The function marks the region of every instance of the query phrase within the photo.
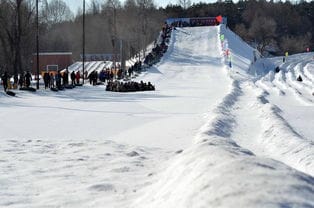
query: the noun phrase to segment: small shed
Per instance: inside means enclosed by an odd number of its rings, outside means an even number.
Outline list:
[[[65,69],[73,63],[72,56],[72,52],[45,52],[43,53],[39,53],[39,70],[40,74],[41,74],[45,72],[51,72],[55,73],[59,70]],[[32,59],[32,72],[33,74],[37,74],[37,55],[38,54],[34,53]]]

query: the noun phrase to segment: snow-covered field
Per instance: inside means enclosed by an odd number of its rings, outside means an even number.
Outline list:
[[[2,121],[0,128],[0,207],[146,207],[273,207],[314,207],[314,95],[314,53],[292,55],[282,64],[282,58],[260,59],[252,65],[253,49],[241,41],[238,36],[223,27],[199,27],[193,28],[179,28],[173,32],[168,51],[160,62],[136,79],[151,82],[156,85],[156,91],[119,94],[105,91],[104,86],[86,86],[56,93],[42,89],[35,93],[17,91],[17,98],[0,93],[0,114]],[[219,34],[224,34],[232,55],[232,68],[227,67],[227,60],[223,56]],[[278,74],[273,71],[277,65],[282,69]],[[303,82],[295,81],[298,75],[302,76]]]

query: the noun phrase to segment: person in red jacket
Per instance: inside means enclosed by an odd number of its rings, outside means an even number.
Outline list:
[[[80,82],[80,72],[78,70],[76,73],[76,84],[79,84]]]

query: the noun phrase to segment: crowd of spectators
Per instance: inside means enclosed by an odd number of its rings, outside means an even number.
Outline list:
[[[116,80],[114,81],[109,81],[106,87],[106,91],[121,92],[126,92],[145,91],[151,91],[155,90],[155,86],[150,83],[151,82],[146,83],[142,81],[138,83],[138,82],[133,81],[127,82],[121,82]]]
[[[165,23],[162,29],[161,38],[161,39],[160,43],[156,43],[155,47],[152,50],[145,58],[144,63],[145,64],[149,66],[151,66],[159,62],[164,53],[166,52],[168,48],[168,44],[170,40],[171,33],[172,27]]]
[[[155,90],[155,86],[150,83],[151,82],[146,83],[142,81],[138,83],[139,82],[131,81],[127,82],[117,81],[127,77],[131,78],[134,72],[138,72],[142,71],[144,65],[151,66],[159,62],[164,53],[167,51],[172,29],[172,26],[165,23],[162,30],[159,40],[155,42],[154,47],[150,53],[145,57],[144,62],[138,61],[132,66],[125,71],[118,69],[104,69],[99,72],[95,70],[88,75],[87,70],[84,75],[79,72],[81,71],[73,71],[69,73],[68,69],[63,70],[52,73],[53,72],[46,72],[43,74],[43,78],[45,89],[54,89],[55,91],[64,89],[68,86],[72,86],[81,85],[80,80],[84,78],[89,79],[90,85],[99,85],[99,83],[107,83],[106,89],[107,91],[124,92],[144,91],[149,90]],[[26,74],[22,74],[18,76],[14,77],[14,86],[20,85],[20,88],[25,87],[30,87],[32,76],[28,71]],[[8,73],[4,73],[1,78],[2,78],[5,92],[9,88],[10,90],[10,77]]]
[[[219,25],[219,23],[215,17],[209,17],[205,18],[189,18],[188,21],[183,19],[175,21],[174,20],[171,24],[172,27],[191,27],[208,26],[212,26]]]
[[[30,72],[28,71],[19,75],[14,75],[13,78],[13,85],[11,82],[12,75],[10,75],[6,70],[1,76],[1,80],[3,85],[4,91],[7,91],[7,89],[17,89],[19,85],[21,89],[22,88],[29,88],[31,84],[32,77]]]

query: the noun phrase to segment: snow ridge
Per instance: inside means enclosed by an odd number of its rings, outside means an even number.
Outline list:
[[[300,171],[304,172],[313,176],[314,174],[314,143],[308,140],[295,131],[291,125],[280,115],[281,109],[277,106],[269,103],[266,97],[268,94],[264,91],[257,89],[251,85],[247,85],[251,90],[260,91],[257,96],[257,100],[249,104],[252,110],[258,114],[257,119],[260,119],[261,130],[262,132],[259,138],[256,139],[259,145],[260,150],[257,150],[260,155],[268,157],[281,161],[290,166]]]
[[[239,96],[241,96],[242,92],[239,85],[239,81],[235,80],[233,80],[231,88],[230,93],[226,95],[223,99],[222,103],[219,105],[217,107],[214,111],[215,112],[215,116],[213,120],[203,127],[200,129],[204,129],[205,132],[201,132],[201,134],[205,133],[208,135],[216,135],[227,138],[231,136],[232,130],[233,127],[235,122],[235,118],[231,115],[231,111],[232,107],[237,101]],[[196,137],[196,141],[198,142],[198,141],[201,137],[200,138]],[[207,125],[211,125],[210,129]]]

